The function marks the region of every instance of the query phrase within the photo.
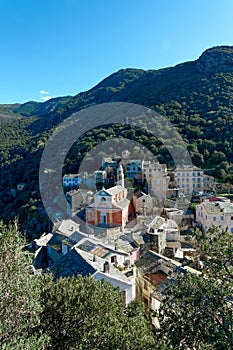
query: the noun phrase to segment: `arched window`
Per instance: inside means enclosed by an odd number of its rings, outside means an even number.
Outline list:
[[[105,197],[101,197],[101,201],[103,202],[107,200],[106,199]]]

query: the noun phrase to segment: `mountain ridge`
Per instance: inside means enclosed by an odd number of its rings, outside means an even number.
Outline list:
[[[132,97],[132,90],[137,89],[136,83],[140,84],[139,88],[149,88],[149,92],[153,83],[155,96],[164,93],[164,89],[159,89],[155,79],[160,79],[167,80],[169,74],[175,74],[175,79],[180,74],[189,74],[192,70],[195,74],[206,75],[213,75],[219,73],[233,73],[233,46],[223,46],[216,46],[208,49],[203,52],[198,59],[178,64],[172,67],[168,67],[159,69],[151,69],[147,70],[135,68],[129,68],[121,69],[105,78],[96,85],[88,90],[77,94],[73,96],[65,96],[53,98],[45,102],[41,102],[29,101],[23,104],[19,104],[9,105],[10,114],[15,114],[17,117],[22,116],[41,116],[58,112],[58,114],[69,111],[73,112],[94,104],[98,103],[115,102],[120,101],[125,102],[127,98],[132,100],[135,104],[135,92]],[[126,89],[131,90],[131,96],[128,91],[127,94],[121,92]],[[137,103],[142,103],[142,97]],[[0,113],[2,108],[4,105],[0,105]],[[156,102],[155,97],[152,105]],[[177,88],[173,81],[174,88]],[[166,85],[164,81],[162,85]]]
[[[114,73],[89,90],[73,96],[60,97],[41,103],[31,101],[24,104],[0,105],[1,138],[0,143],[0,217],[7,222],[20,214],[22,228],[30,235],[44,232],[46,223],[46,215],[41,204],[38,182],[38,172],[41,156],[49,136],[57,125],[73,113],[99,103],[118,102],[129,102],[139,104],[153,109],[168,119],[177,130],[186,144],[191,157],[194,164],[206,169],[212,174],[223,181],[233,181],[233,175],[233,64],[233,47],[213,47],[203,52],[197,60],[181,63],[173,67],[169,67],[157,70],[145,70],[132,68],[122,69]],[[124,126],[108,126],[91,131],[72,149],[64,168],[66,172],[76,172],[84,154],[99,143],[104,141],[113,135],[120,135],[143,144],[154,153],[161,163],[166,163],[171,166],[172,162],[164,146],[159,144],[155,138],[145,135],[139,130],[124,130]],[[11,193],[21,181],[26,184],[25,190],[13,198]]]

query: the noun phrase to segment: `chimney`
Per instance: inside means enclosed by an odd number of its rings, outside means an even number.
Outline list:
[[[96,262],[97,261],[96,256],[96,254],[94,254],[93,257],[93,262]]]
[[[103,265],[103,272],[105,273],[109,273],[110,271],[110,265],[108,261],[105,261]]]

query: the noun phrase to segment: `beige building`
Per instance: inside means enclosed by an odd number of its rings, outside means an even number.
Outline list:
[[[204,232],[205,231],[213,226],[219,226],[223,229],[228,229],[230,233],[233,233],[233,204],[228,200],[214,201],[204,200],[201,204],[196,206],[196,220],[201,226]]]
[[[194,191],[195,192],[199,191],[203,191],[204,187],[204,174],[203,170],[193,165],[183,165],[185,166],[180,166],[175,169],[174,173],[174,177],[175,183],[177,187],[180,191],[181,192],[185,194],[192,195]]]
[[[163,256],[151,251],[147,251],[141,256],[140,260],[135,263],[136,267],[136,274],[135,278],[136,286],[136,297],[140,299],[144,302],[146,312],[148,312],[151,308],[152,297],[152,293],[166,280],[167,276],[171,274],[175,266],[168,261]]]
[[[148,184],[148,193],[160,200],[166,199],[166,195],[168,186],[168,183],[167,168],[165,164],[161,164],[157,162],[145,161],[143,161],[142,166],[142,172],[143,178],[145,178]]]

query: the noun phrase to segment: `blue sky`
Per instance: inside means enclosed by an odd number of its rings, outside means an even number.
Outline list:
[[[122,68],[132,67],[146,69],[156,69],[175,65],[183,62],[197,59],[204,50],[210,47],[218,45],[233,45],[233,0],[96,0],[0,0],[0,103],[22,103],[30,100],[41,101],[52,97],[68,95],[74,95],[82,91],[88,90],[110,74]]]

